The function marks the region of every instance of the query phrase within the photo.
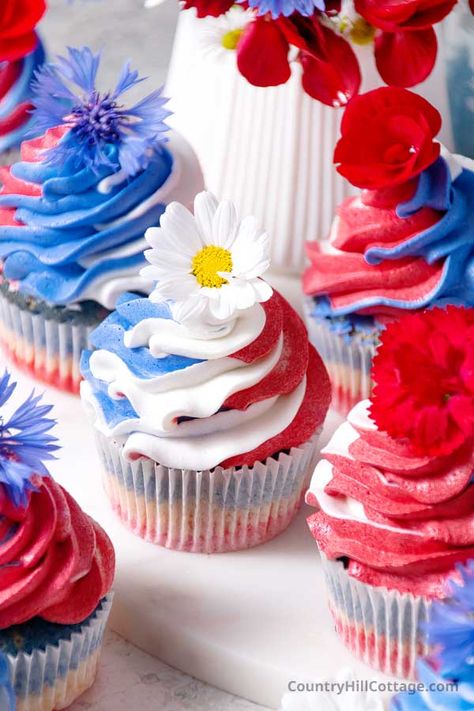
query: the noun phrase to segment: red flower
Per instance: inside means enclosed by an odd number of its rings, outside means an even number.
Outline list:
[[[408,440],[416,453],[422,455],[443,456],[452,452],[474,436],[474,310],[451,306],[444,309],[439,308],[407,316],[387,326],[381,337],[381,342],[374,360],[372,374],[375,384],[372,398],[371,415],[380,430],[384,431],[394,438]]]
[[[209,16],[217,17],[228,11],[234,5],[234,0],[184,0],[184,9],[196,8],[197,17],[202,18]]]
[[[393,87],[384,87],[353,98],[346,108],[341,125],[342,136],[335,149],[334,162],[339,164],[338,171],[354,185],[361,188],[378,189],[399,185],[417,176],[437,159],[440,153],[440,144],[433,141],[441,127],[441,117],[438,111],[423,98],[407,90]]]
[[[1,0],[0,5],[0,61],[13,61],[21,58],[33,51],[37,43],[37,38],[35,32],[35,27],[43,15],[46,9],[45,0]]]
[[[239,42],[237,52],[237,60],[239,71],[253,85],[265,87],[283,84],[290,78],[291,69],[288,57],[291,45],[300,50],[297,59],[301,64],[303,71],[302,78],[303,88],[313,98],[331,106],[340,106],[347,103],[358,91],[361,79],[358,61],[351,47],[346,40],[320,22],[321,14],[317,10],[312,17],[304,17],[295,12],[289,19],[283,17],[273,20],[269,16],[256,17],[246,28]]]
[[[383,80],[388,84],[403,87],[413,86],[424,80],[431,72],[435,63],[437,54],[437,41],[433,26],[445,18],[456,4],[457,0],[401,0],[397,2],[393,0],[355,0],[355,9],[365,20],[378,29],[375,41],[375,57],[378,70]]]

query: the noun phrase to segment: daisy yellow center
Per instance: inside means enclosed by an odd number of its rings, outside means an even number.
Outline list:
[[[228,50],[236,50],[243,31],[242,29],[236,29],[227,31],[221,38],[221,43],[224,48]]]
[[[218,288],[228,283],[227,280],[219,276],[218,272],[231,272],[233,267],[232,256],[230,251],[221,247],[211,245],[205,247],[196,254],[192,260],[192,273],[202,287],[211,287]]]
[[[370,24],[363,18],[359,17],[353,21],[349,34],[351,40],[358,45],[366,45],[373,42],[375,34],[375,27]]]

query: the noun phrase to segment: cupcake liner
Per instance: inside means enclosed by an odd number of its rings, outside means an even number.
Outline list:
[[[54,644],[46,644],[45,649],[35,649],[31,654],[20,650],[17,655],[7,654],[11,677],[16,696],[17,711],[59,711],[68,707],[84,692],[92,685],[95,679],[105,630],[112,604],[112,594],[103,599],[96,612],[78,631]]]
[[[427,655],[430,650],[421,627],[427,619],[432,602],[422,597],[365,584],[351,577],[346,571],[342,562],[329,560],[321,553],[328,592],[330,610],[335,622],[337,632],[344,644],[360,659],[370,666],[385,673],[404,678],[415,678],[415,666],[417,657]]]
[[[126,526],[136,534],[149,541],[176,550],[207,553],[214,553],[239,550],[255,546],[276,536],[286,529],[298,511],[317,456],[318,431],[310,440],[301,446],[268,458],[265,463],[257,462],[253,467],[227,468],[217,467],[211,470],[198,471],[169,468],[144,458],[131,462],[124,459],[119,445],[98,433],[97,438],[105,470],[104,485],[112,505]]]
[[[78,323],[72,320],[61,321],[47,318],[45,314],[33,312],[15,303],[0,292],[0,342],[8,357],[21,369],[25,370],[34,377],[67,392],[78,393],[81,378],[80,369],[80,359],[82,350],[88,347],[88,336],[99,322],[90,324]]]
[[[330,323],[324,319],[315,318],[311,313],[314,303],[312,299],[306,299],[304,308],[309,339],[321,356],[328,371],[333,389],[332,407],[345,416],[359,401],[370,398],[372,387],[371,374],[372,362],[376,350],[377,329],[370,333],[356,332],[349,334],[343,334],[331,329]]]

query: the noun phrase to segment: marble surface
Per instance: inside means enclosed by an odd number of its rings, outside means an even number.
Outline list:
[[[104,647],[99,674],[95,685],[70,707],[70,711],[129,711],[133,708],[139,708],[143,711],[268,711],[264,708],[216,689],[194,679],[170,667],[138,649],[113,632],[109,632]]]

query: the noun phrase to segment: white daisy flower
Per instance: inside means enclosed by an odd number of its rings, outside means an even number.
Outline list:
[[[260,229],[254,217],[239,218],[232,202],[226,201],[219,203],[210,192],[202,192],[196,196],[194,204],[194,216],[180,203],[174,202],[169,204],[161,219],[160,228],[148,228],[145,237],[152,249],[145,251],[145,256],[150,265],[141,269],[141,275],[157,283],[150,297],[153,302],[167,301],[170,305],[173,318],[194,331],[206,333],[232,324],[238,316],[238,312],[249,308],[257,303],[267,301],[272,295],[272,288],[260,278],[269,267],[269,239],[267,233]]]
[[[214,56],[233,56],[241,36],[244,30],[254,16],[252,11],[244,9],[238,5],[234,5],[228,12],[218,17],[207,17],[201,28],[199,39],[200,48],[204,54],[211,54]]]

